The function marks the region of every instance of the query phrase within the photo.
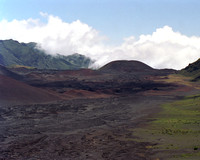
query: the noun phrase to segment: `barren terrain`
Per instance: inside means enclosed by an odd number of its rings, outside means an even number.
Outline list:
[[[129,62],[127,66],[123,60],[114,64],[112,63],[96,71],[90,70],[64,71],[13,69],[12,71],[21,77],[20,81],[2,71],[2,77],[6,75],[9,81],[4,80],[0,86],[4,91],[1,95],[1,100],[0,115],[0,159],[4,160],[15,159],[29,160],[44,159],[66,160],[81,159],[103,159],[129,159],[138,160],[155,159],[158,152],[147,146],[154,146],[154,143],[147,141],[135,141],[139,136],[133,134],[133,130],[145,126],[147,122],[152,121],[155,114],[161,111],[161,104],[175,101],[181,99],[188,94],[193,94],[198,92],[198,88],[175,82],[167,82],[167,76],[176,72],[172,70],[155,70],[138,62]],[[21,85],[16,92],[12,92],[12,87],[15,88]],[[6,85],[9,85],[9,90],[4,89]],[[26,94],[30,92],[34,93],[31,96]],[[27,100],[29,101],[22,101],[23,97]],[[33,98],[38,96],[37,101]],[[16,98],[18,93],[20,98]],[[118,69],[115,65],[120,66]]]

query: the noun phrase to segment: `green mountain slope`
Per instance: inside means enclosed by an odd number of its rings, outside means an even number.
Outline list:
[[[190,64],[185,68],[180,71],[180,73],[187,76],[191,76],[193,79],[193,81],[197,81],[200,80],[200,59],[199,59],[193,63]]]
[[[75,54],[68,56],[64,56],[60,55],[54,56],[48,55],[44,52],[36,48],[37,44],[32,42],[30,43],[20,43],[16,41],[12,40],[0,40],[0,64],[4,66],[10,67],[21,66],[27,66],[36,68],[41,69],[70,69],[87,68],[91,62],[91,59],[79,54]]]

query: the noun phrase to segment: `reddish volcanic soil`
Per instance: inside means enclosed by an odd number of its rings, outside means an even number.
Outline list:
[[[60,99],[56,96],[50,93],[45,90],[38,88],[33,87],[28,85],[24,83],[8,77],[1,75],[0,76],[0,100],[1,105],[6,103],[7,104],[15,104],[38,103],[49,102],[57,100],[59,100]]]

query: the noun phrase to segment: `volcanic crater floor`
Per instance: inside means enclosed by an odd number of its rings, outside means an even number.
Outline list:
[[[1,107],[0,128],[0,159],[62,159],[133,159],[147,159],[153,154],[152,150],[147,148],[151,144],[142,142],[136,142],[131,139],[135,138],[130,130],[145,122],[148,116],[159,111],[159,105],[165,102],[171,101],[176,98],[172,96],[155,96],[147,95],[143,96],[138,94],[121,97],[104,98],[96,99],[80,99],[65,101],[61,101],[56,103],[46,104],[21,105]]]

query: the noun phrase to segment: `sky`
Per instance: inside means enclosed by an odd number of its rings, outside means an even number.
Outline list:
[[[200,0],[108,0],[0,0],[0,39],[12,39],[27,43],[33,41],[39,43],[38,48],[45,50],[49,54],[55,55],[58,54],[68,55],[77,52],[87,56],[95,60],[93,67],[99,67],[111,61],[120,59],[135,60],[141,61],[155,68],[168,68],[181,69],[200,58],[200,23],[199,19],[200,15]]]

